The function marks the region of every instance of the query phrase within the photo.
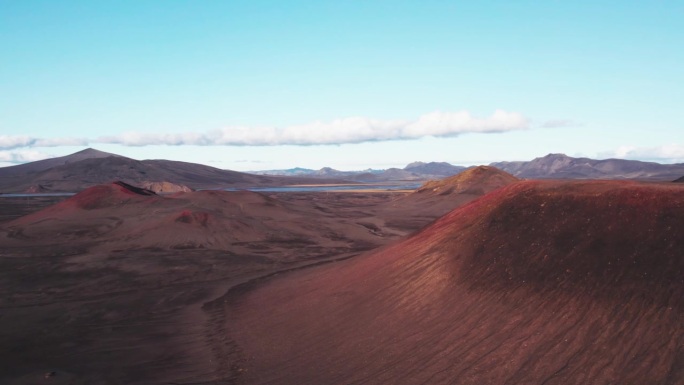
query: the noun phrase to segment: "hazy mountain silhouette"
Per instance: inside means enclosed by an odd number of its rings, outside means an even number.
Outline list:
[[[23,192],[33,189],[44,191],[58,191],[75,192],[91,186],[118,180],[137,185],[154,182],[168,182],[189,187],[195,189],[229,187],[272,186],[313,182],[310,178],[262,176],[215,168],[209,166],[185,162],[164,160],[137,160],[92,149],[87,149],[68,156],[50,159],[14,166],[0,168],[0,192]]]
[[[56,167],[88,159],[99,159],[111,157],[121,157],[118,155],[105,152],[90,148],[65,156],[52,158],[43,160],[26,163],[18,165],[0,168],[0,177],[3,177],[16,175],[20,176],[30,173],[34,173]]]
[[[663,164],[630,160],[614,159],[597,160],[586,158],[575,158],[562,154],[549,154],[531,161],[517,162],[497,162],[489,164],[518,177],[532,179],[632,179],[671,180],[684,174],[684,164]]]
[[[302,168],[295,168],[283,170],[275,170],[255,171],[251,173],[259,175],[294,175],[311,177],[330,178],[340,178],[352,181],[365,182],[404,181],[416,181],[434,179],[438,179],[447,176],[452,176],[466,169],[466,167],[458,166],[454,166],[445,162],[412,162],[403,169],[395,168],[391,168],[382,170],[374,169],[351,171],[341,171],[328,167],[324,167],[319,170],[315,170]]]
[[[450,176],[455,175],[465,170],[466,167],[452,165],[446,162],[430,162],[426,163],[417,161],[419,162],[414,162],[407,165],[404,170],[416,173],[429,175],[444,176]]]

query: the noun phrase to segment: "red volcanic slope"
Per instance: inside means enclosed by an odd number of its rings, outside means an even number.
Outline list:
[[[491,166],[479,166],[464,171],[456,175],[440,180],[428,182],[415,191],[411,196],[428,195],[435,195],[468,194],[481,195],[504,186],[517,182],[519,179],[510,174]]]
[[[118,182],[90,188],[60,203],[7,223],[0,231],[0,240],[18,248],[40,246],[45,250],[86,250],[102,252],[147,248],[158,249],[205,249],[229,251],[234,254],[270,258],[275,255],[280,261],[302,259],[355,252],[386,241],[352,218],[347,220],[324,214],[311,205],[299,205],[280,201],[255,192],[245,191],[200,191],[161,196],[149,191]]]
[[[84,190],[70,198],[36,214],[39,215],[56,211],[70,211],[74,208],[85,210],[90,210],[114,207],[132,203],[138,203],[150,200],[155,200],[159,198],[153,191],[141,188],[119,181],[116,181],[111,183],[94,186]],[[35,215],[29,215],[27,220]]]
[[[231,300],[227,330],[241,349],[243,360],[237,371],[245,384],[305,384],[684,384],[684,188],[676,185],[645,185],[627,182],[521,182],[497,191],[456,210],[402,243],[361,258],[282,276]]]
[[[142,201],[147,197],[156,195],[153,191],[136,187],[120,181],[117,181],[112,183],[91,187],[77,194],[72,198],[63,203],[74,205],[82,209],[88,210],[101,208],[128,203],[132,201]]]

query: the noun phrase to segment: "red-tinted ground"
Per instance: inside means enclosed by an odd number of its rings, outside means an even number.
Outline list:
[[[406,216],[390,217],[392,202],[405,194],[384,192],[368,193],[280,193],[267,196],[255,193],[206,191],[159,196],[121,184],[99,185],[70,198],[1,198],[0,208],[0,384],[223,384],[236,382],[240,360],[237,349],[225,331],[224,295],[230,288],[253,279],[322,262],[352,257],[367,250],[388,244],[434,220],[440,213],[422,202],[405,202],[401,207]],[[454,199],[451,208],[463,202]],[[53,200],[62,202],[45,208]],[[46,380],[45,373],[56,372]]]
[[[407,240],[392,246],[400,237],[430,223],[440,214],[497,187],[496,170],[490,170],[466,189],[406,195],[391,193],[295,193],[263,195],[245,192],[199,192],[160,197],[122,185],[103,185],[44,210],[12,221],[7,219],[41,208],[44,200],[0,200],[4,220],[0,227],[0,384],[55,384],[399,383],[635,383],[682,384],[682,305],[683,187],[612,182],[525,182],[500,190],[453,213]],[[303,267],[350,257],[354,258],[309,269]],[[371,255],[354,256],[377,246],[385,249]],[[46,381],[45,373],[57,373]]]
[[[7,223],[4,232],[4,245],[36,254],[35,247],[53,254],[55,250],[62,250],[66,253],[99,252],[114,252],[133,249],[168,250],[214,250],[229,251],[240,255],[271,259],[280,263],[367,250],[404,233],[383,227],[383,223],[375,220],[373,212],[350,208],[330,211],[315,202],[288,202],[247,191],[202,191],[162,196],[123,184],[111,183],[90,188],[58,204]],[[367,196],[365,200],[384,202],[392,198],[389,194],[377,197]]]
[[[241,383],[250,384],[684,384],[684,188],[676,185],[647,185],[625,182],[522,182],[490,194],[451,213],[409,239],[362,257],[292,273],[232,292],[226,308],[226,332],[236,344],[240,364],[233,368]]]

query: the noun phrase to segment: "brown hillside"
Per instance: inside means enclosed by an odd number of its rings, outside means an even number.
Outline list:
[[[20,193],[39,185],[47,191],[56,192],[77,192],[96,185],[107,183],[112,180],[120,180],[130,184],[141,185],[150,181],[165,181],[195,189],[220,188],[240,188],[260,186],[279,186],[295,184],[320,183],[339,183],[344,181],[338,180],[325,180],[297,177],[263,176],[216,168],[204,165],[185,162],[164,160],[144,160],[140,161],[91,149],[87,149],[68,156],[28,163],[20,165],[0,168],[0,193]]]
[[[623,182],[521,182],[497,191],[456,210],[404,242],[361,258],[283,276],[243,294],[233,293],[227,328],[244,358],[235,371],[246,384],[354,383],[358,384],[684,384],[684,189],[677,185],[647,185]]]
[[[372,214],[352,213],[348,218],[340,219],[337,215],[324,213],[319,206],[309,201],[298,203],[282,202],[258,193],[246,191],[216,191],[208,190],[160,196],[149,190],[138,188],[122,182],[116,182],[89,188],[57,204],[6,223],[0,229],[0,239],[6,247],[38,249],[51,253],[55,250],[99,251],[108,252],[112,251],[150,249],[159,250],[194,249],[220,250],[247,256],[266,258],[276,255],[279,261],[298,260],[321,256],[330,256],[367,250],[380,244],[387,243],[393,234],[371,230],[365,218]]]

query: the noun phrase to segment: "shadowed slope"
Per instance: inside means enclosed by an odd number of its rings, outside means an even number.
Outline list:
[[[245,384],[343,383],[348,384],[684,384],[684,189],[678,186],[611,182],[562,183],[558,182],[521,182],[490,194],[456,210],[404,242],[358,259],[297,273],[274,280],[233,300],[227,313],[233,314],[227,329],[243,351],[242,374]]]
[[[673,182],[678,183],[684,183],[684,176],[683,176],[679,178],[673,181]]]

